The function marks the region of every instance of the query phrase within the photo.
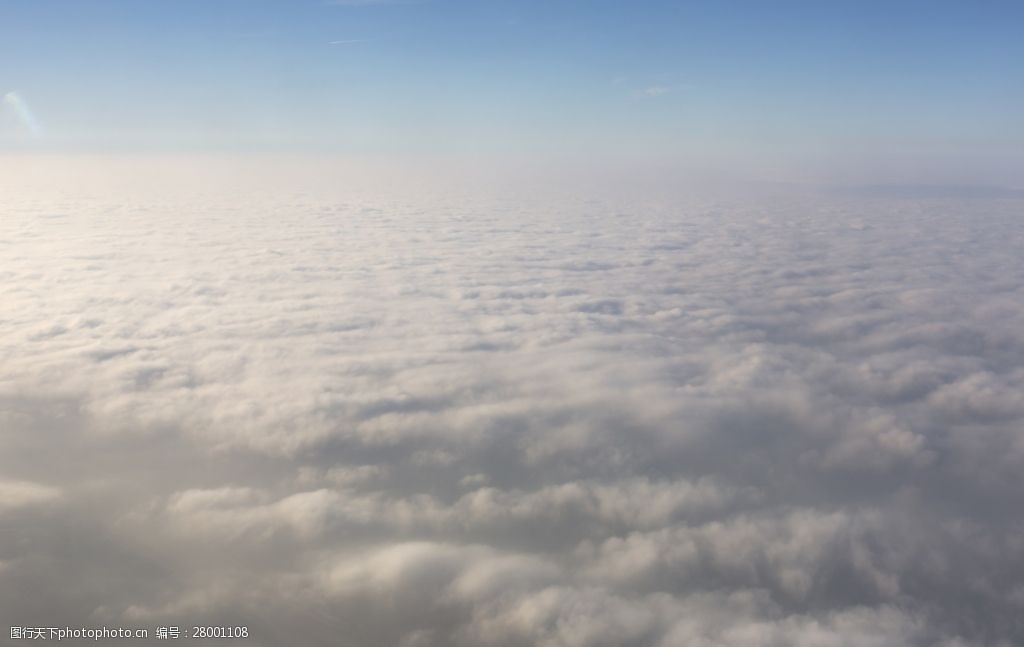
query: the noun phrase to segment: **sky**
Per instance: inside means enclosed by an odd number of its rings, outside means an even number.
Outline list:
[[[1024,644],[1024,276],[1021,4],[996,2],[655,2],[452,0],[305,2],[270,0],[0,0],[0,645],[22,628],[178,630],[191,645],[224,644],[195,637],[196,627],[244,628],[247,647],[1010,647]]]
[[[183,0],[172,2],[113,0],[1,0],[0,5],[0,90],[36,115],[32,126],[9,100],[0,112],[0,146],[7,150],[140,151],[301,151],[318,153],[665,159],[742,172],[765,179],[813,179],[823,166],[836,178],[1018,185],[1024,157],[1024,77],[1019,29],[1024,11],[1017,2],[920,1],[878,2],[645,2],[501,0],[366,0],[355,2],[259,0]]]

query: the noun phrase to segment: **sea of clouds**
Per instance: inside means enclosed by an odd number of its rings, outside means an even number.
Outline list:
[[[248,626],[248,645],[595,647],[846,647],[1013,645],[1024,644],[1024,200],[803,195],[697,199],[680,190],[669,198],[584,189],[556,192],[490,183],[415,181],[377,167],[372,181],[324,162],[312,173],[282,161],[278,172],[171,160],[4,159],[0,212],[0,622],[10,626]]]

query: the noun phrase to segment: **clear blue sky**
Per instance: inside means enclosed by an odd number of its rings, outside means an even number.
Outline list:
[[[1024,147],[1024,1],[721,0],[430,0],[341,2],[292,0],[0,0],[0,93],[11,93],[0,107],[0,148],[169,150],[319,150],[343,152],[487,153],[503,154],[579,152],[609,155],[706,155],[717,159],[819,156],[885,160],[887,155],[1017,172]],[[36,135],[25,122],[25,106],[39,122]]]

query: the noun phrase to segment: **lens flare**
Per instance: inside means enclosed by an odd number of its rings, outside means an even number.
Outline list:
[[[6,93],[3,97],[4,103],[9,106],[30,134],[37,136],[42,133],[42,129],[39,123],[28,104],[20,94],[14,91]]]

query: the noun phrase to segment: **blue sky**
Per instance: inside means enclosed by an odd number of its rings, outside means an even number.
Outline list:
[[[1019,172],[1024,144],[1024,3],[994,1],[772,1],[447,0],[336,2],[263,0],[0,0],[0,91],[30,107],[42,132],[32,135],[8,96],[0,121],[0,147],[123,150],[310,150],[349,153],[458,153],[700,157],[722,161],[799,159],[871,164],[897,159],[936,166],[990,169],[1001,177]]]

